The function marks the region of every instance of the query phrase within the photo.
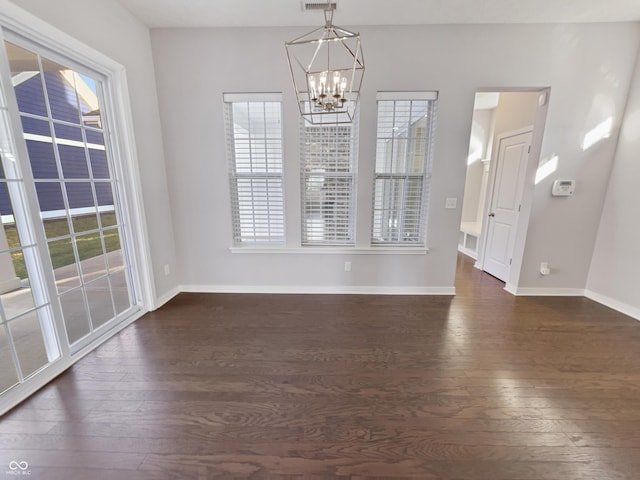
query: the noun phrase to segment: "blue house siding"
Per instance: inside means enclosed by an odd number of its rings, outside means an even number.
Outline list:
[[[54,129],[56,138],[61,139],[66,139],[83,142],[82,131],[80,127],[71,126],[63,124],[54,123]]]
[[[64,179],[90,179],[85,149],[73,146],[62,145],[58,145],[58,150]]]
[[[17,101],[20,112],[37,115],[43,117],[47,116],[41,79],[41,75],[38,74],[17,86],[16,89]]]
[[[44,74],[46,88],[50,106],[52,118],[56,120],[60,120],[80,125],[80,113],[77,104],[77,96],[75,91],[63,77],[58,73],[49,71]],[[90,111],[86,107],[84,111]]]
[[[89,149],[90,160],[93,177],[95,179],[110,179],[110,176],[107,159],[105,151],[101,150],[93,149]]]
[[[58,178],[58,173],[52,144],[36,141],[27,140],[26,143],[30,160],[31,168],[34,179],[54,179]]]
[[[40,205],[46,204],[48,206],[48,210],[53,211],[60,210],[64,210],[65,208],[61,187],[61,184],[57,182],[53,183],[47,182],[36,182],[36,191]]]
[[[8,190],[5,182],[0,181],[0,216],[9,215],[13,215],[13,210],[12,212],[11,204],[8,193]]]
[[[103,207],[110,206],[114,205],[113,195],[111,185],[109,182],[97,182],[94,184],[99,207],[100,206]]]
[[[87,130],[85,131],[87,139],[87,142],[91,144],[91,143],[100,145],[104,145],[104,138],[101,132],[99,131],[91,130]]]
[[[24,132],[39,135],[46,137],[51,137],[50,127],[48,121],[22,116],[21,119]]]
[[[21,114],[36,115],[43,118],[21,115],[32,174],[36,183],[36,190],[40,208],[43,213],[64,211],[65,207],[61,188],[65,188],[69,209],[83,209],[99,207],[113,207],[113,197],[108,163],[105,150],[103,132],[82,125],[82,114],[89,114],[91,109],[76,95],[76,91],[60,73],[55,71],[46,71],[44,77],[57,145],[53,144],[42,85],[42,77],[39,73],[16,85],[15,90],[18,104]],[[5,183],[0,182],[0,216],[14,215]],[[56,147],[62,172],[58,172],[54,151]],[[77,142],[84,143],[84,136],[88,145],[86,149],[81,145],[63,144],[67,142]],[[62,124],[57,121],[72,123],[75,125]],[[0,178],[5,178],[0,168]],[[96,181],[92,189],[91,179]]]

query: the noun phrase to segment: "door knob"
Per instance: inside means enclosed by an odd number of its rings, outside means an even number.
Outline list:
[[[494,212],[490,212],[492,213],[488,214],[489,217],[495,217],[495,213]]]

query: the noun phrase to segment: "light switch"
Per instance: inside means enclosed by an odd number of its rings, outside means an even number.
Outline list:
[[[447,209],[453,209],[457,208],[457,197],[448,197],[446,198],[445,207]]]

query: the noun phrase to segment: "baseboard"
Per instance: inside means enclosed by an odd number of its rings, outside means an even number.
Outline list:
[[[157,310],[176,296],[183,290],[179,287],[175,287],[165,294],[160,297],[156,298],[153,310]]]
[[[504,289],[508,292],[516,296],[585,296],[585,292],[584,289],[563,288],[522,288],[511,284],[507,284]]]
[[[629,316],[637,320],[640,320],[640,308],[635,307],[628,304],[597,293],[586,289],[584,296],[590,299],[615,310],[619,312]]]
[[[184,285],[180,287],[181,292],[200,293],[249,293],[272,294],[353,294],[376,295],[455,295],[455,287],[400,287],[356,286],[233,286],[211,285]]]

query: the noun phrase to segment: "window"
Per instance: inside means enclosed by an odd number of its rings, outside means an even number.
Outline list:
[[[224,94],[226,121],[234,244],[267,243],[284,243],[285,236],[284,223],[283,165],[281,94]]]
[[[386,245],[391,244],[420,246],[425,244],[426,226],[425,212],[428,199],[437,95],[435,92],[405,93],[400,94],[386,93],[378,93],[377,146],[374,179],[373,215],[372,224],[372,245]]]
[[[352,124],[343,124],[312,125],[300,118],[301,132],[302,211],[302,245],[353,245],[355,241],[354,227],[355,169],[357,153],[358,123],[356,118]]]

